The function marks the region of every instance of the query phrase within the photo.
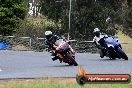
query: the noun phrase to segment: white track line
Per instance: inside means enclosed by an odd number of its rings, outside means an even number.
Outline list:
[[[2,71],[1,67],[0,69],[0,73]]]

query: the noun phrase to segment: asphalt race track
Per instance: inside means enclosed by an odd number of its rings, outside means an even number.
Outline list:
[[[0,53],[0,79],[13,78],[34,78],[53,77],[74,77],[76,76],[78,67],[72,66],[68,66],[68,65],[64,63],[60,63],[57,59],[57,61],[52,61],[51,58],[50,53],[46,52],[42,52],[24,51],[15,51],[1,50]],[[129,59],[128,61],[122,60],[123,59],[112,60],[108,60],[110,59],[106,57],[102,59],[103,58],[100,58],[98,54],[79,53],[77,53],[76,56],[76,60],[80,66],[81,66],[85,69],[88,74],[90,73],[95,74],[93,73],[102,74],[109,73],[122,74],[120,73],[132,74],[132,55],[128,55]]]

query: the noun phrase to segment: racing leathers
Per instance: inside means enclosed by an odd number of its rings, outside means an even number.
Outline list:
[[[53,35],[51,38],[46,40],[46,44],[48,47],[48,52],[49,50],[52,54],[52,56],[55,56],[51,59],[54,61],[58,59],[60,60],[61,63],[62,61],[57,55],[56,57],[57,53],[55,50],[56,48],[53,46],[56,45],[56,41],[60,39],[60,37],[56,35]]]
[[[102,59],[105,55],[105,51],[104,46],[105,48],[104,39],[105,38],[107,38],[109,36],[105,34],[101,34],[101,32],[99,36],[95,36],[93,39],[93,41],[98,49],[99,49],[100,56]]]

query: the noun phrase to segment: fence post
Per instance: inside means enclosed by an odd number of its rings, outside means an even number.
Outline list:
[[[30,37],[29,40],[29,44],[31,48],[31,46],[32,41]]]

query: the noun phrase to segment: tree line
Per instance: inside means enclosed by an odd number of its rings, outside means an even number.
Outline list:
[[[95,27],[98,27],[101,31],[111,35],[114,35],[117,31],[121,30],[122,31],[131,37],[132,37],[132,1],[130,0],[71,0],[72,2],[71,22],[71,28],[70,32],[71,38],[75,39],[76,38],[81,38],[86,40],[92,36],[92,32]],[[70,0],[41,0],[41,4],[40,4],[42,8],[41,11],[43,15],[47,16],[48,19],[52,19],[55,23],[60,23],[61,25],[60,29],[66,33],[68,29],[68,20],[69,6]],[[115,25],[123,26],[123,29],[120,29],[120,27],[116,27]],[[106,20],[107,18],[111,18],[107,21]],[[59,27],[60,26],[56,26],[58,30]]]
[[[93,34],[92,33],[94,28],[97,27],[103,32],[108,34],[113,35],[119,31],[119,30],[131,37],[132,37],[132,1],[130,0],[71,0],[72,1],[71,6],[71,22],[70,37],[71,39],[86,40],[90,40],[93,36]],[[0,0],[0,35],[13,35],[13,33],[20,33],[16,31],[20,30],[18,29],[23,29],[21,25],[23,20],[24,20],[27,15],[28,7],[28,1],[30,0]],[[38,3],[41,9],[41,14],[48,19],[54,23],[56,25],[52,25],[45,27],[41,27],[43,31],[44,30],[51,30],[57,34],[64,35],[66,38],[67,36],[68,29],[69,23],[69,7],[70,0],[36,0],[34,1],[38,1]],[[106,20],[109,18],[109,19],[107,22]],[[30,29],[27,30],[30,31]]]
[[[26,5],[23,1],[19,0],[0,0],[0,35],[4,35],[2,36],[8,35],[12,35],[16,30],[17,32],[16,28],[18,27],[21,20],[25,20],[24,19],[26,15],[27,9]]]

